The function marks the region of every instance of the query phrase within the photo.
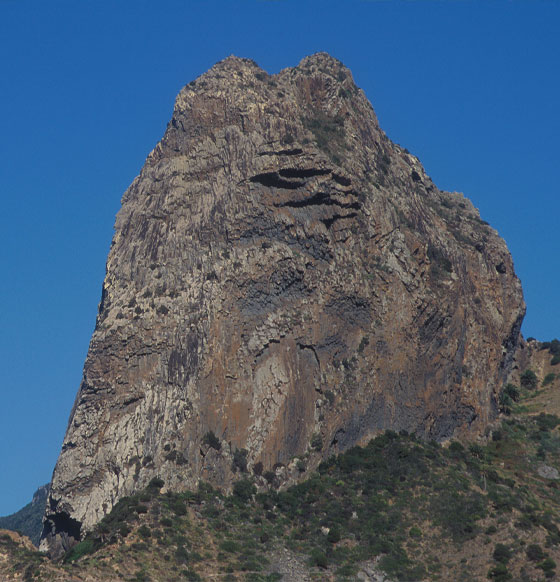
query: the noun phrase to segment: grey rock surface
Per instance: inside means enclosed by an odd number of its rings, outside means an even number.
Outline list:
[[[386,138],[367,99],[342,64],[323,52],[304,59],[298,66],[270,76],[251,61],[230,56],[180,91],[165,135],[123,197],[109,256],[97,323],[85,364],[83,377],[54,474],[46,513],[42,547],[57,556],[100,520],[120,498],[145,486],[156,475],[171,489],[194,487],[200,478],[227,488],[238,475],[231,469],[235,451],[246,451],[247,468],[257,476],[269,471],[288,481],[299,474],[292,459],[307,453],[309,469],[326,456],[364,442],[383,429],[414,431],[423,437],[443,440],[465,432],[479,433],[497,413],[497,396],[510,367],[525,309],[521,288],[505,243],[461,194],[438,191],[416,157]],[[212,430],[221,446],[209,447],[203,438]]]

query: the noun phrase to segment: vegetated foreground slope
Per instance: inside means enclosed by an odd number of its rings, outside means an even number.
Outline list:
[[[434,441],[421,441],[413,435],[388,431],[362,446],[323,461],[306,481],[280,491],[275,473],[264,474],[269,486],[256,492],[254,475],[241,471],[229,497],[202,481],[196,491],[162,492],[163,482],[157,478],[143,491],[124,499],[56,566],[10,539],[0,536],[2,579],[102,581],[121,580],[138,581],[217,580],[242,581],[369,580],[413,581],[536,580],[555,579],[560,553],[560,433],[559,413],[560,371],[550,364],[551,356],[533,344],[528,346],[535,369],[542,362],[544,375],[538,375],[536,385],[523,367],[517,371],[518,384],[509,383],[501,394],[503,414],[484,438],[476,442],[452,441],[446,448]],[[293,458],[293,464],[303,470],[307,458]]]
[[[464,433],[479,434],[497,414],[499,392],[509,371],[524,311],[521,288],[505,243],[463,195],[439,191],[414,156],[389,140],[380,128],[370,104],[342,63],[323,53],[306,58],[296,67],[271,76],[249,60],[230,57],[180,91],[168,130],[123,198],[110,251],[97,324],[86,361],[83,378],[54,475],[45,521],[44,544],[54,555],[68,549],[105,516],[119,499],[145,488],[153,477],[161,477],[172,491],[195,487],[200,479],[229,490],[236,476],[231,466],[250,469],[264,486],[264,473],[285,467],[276,477],[289,484],[299,476],[299,468],[288,465],[292,457],[306,455],[309,471],[329,456],[366,442],[384,429],[411,431],[426,439],[442,440]]]

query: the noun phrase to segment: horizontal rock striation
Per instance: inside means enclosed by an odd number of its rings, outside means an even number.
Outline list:
[[[200,478],[227,487],[245,469],[260,477],[292,478],[293,459],[307,454],[307,465],[366,440],[383,429],[413,431],[426,438],[441,440],[466,432],[480,432],[497,413],[496,396],[510,368],[524,312],[523,294],[505,243],[463,195],[439,191],[415,157],[385,137],[370,104],[344,65],[323,52],[304,59],[298,66],[270,76],[251,61],[230,56],[180,91],[167,131],[124,196],[108,260],[98,318],[62,450],[54,472],[45,521],[43,545],[56,555],[99,521],[121,497],[142,488],[157,475],[172,489],[194,487]]]

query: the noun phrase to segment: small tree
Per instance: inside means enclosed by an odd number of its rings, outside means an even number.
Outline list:
[[[138,534],[145,540],[151,537],[151,531],[149,527],[145,524],[143,524],[138,530]]]
[[[527,557],[530,561],[537,562],[542,560],[545,558],[545,554],[540,545],[536,544],[532,544],[527,547],[526,551]]]
[[[164,486],[164,482],[161,478],[157,477],[155,477],[149,482],[148,487],[153,490],[158,491]]]
[[[523,372],[520,378],[521,385],[527,389],[535,389],[538,384],[538,380],[536,374],[532,370],[528,369]]]
[[[520,397],[520,393],[519,388],[515,385],[511,383],[508,383],[504,388],[504,393],[508,395],[514,402],[518,401]]]
[[[235,482],[233,488],[233,495],[237,498],[246,503],[251,500],[253,496],[256,492],[256,487],[250,480],[246,479],[242,479],[242,480]]]
[[[327,539],[331,544],[335,544],[339,542],[341,538],[341,533],[339,528],[337,527],[331,527],[327,535]]]
[[[548,373],[543,380],[542,385],[543,387],[551,383],[555,380],[556,376],[556,374],[554,373]]]
[[[221,451],[221,443],[219,439],[215,434],[214,432],[210,430],[204,435],[202,443],[205,444],[209,446],[217,451]]]
[[[506,565],[502,563],[498,563],[498,564],[490,569],[487,576],[491,580],[498,582],[506,582],[512,580],[512,576],[509,572]]]
[[[538,568],[542,569],[544,573],[546,578],[554,578],[554,572],[556,565],[555,561],[551,557],[546,557],[542,562],[537,565]]]
[[[509,415],[511,412],[511,406],[513,405],[513,401],[509,395],[504,391],[502,391],[499,398],[500,410],[506,414]]]
[[[310,443],[312,448],[317,451],[321,451],[323,446],[322,439],[320,433],[314,433],[311,439]]]
[[[235,473],[238,469],[241,472],[247,472],[247,460],[248,450],[241,448],[243,449],[236,449],[233,455],[232,469]]]
[[[265,479],[269,485],[272,485],[275,479],[276,475],[274,472],[270,471],[266,471],[263,475]]]
[[[497,543],[495,547],[493,554],[493,558],[498,562],[505,564],[508,562],[511,557],[511,553],[507,546],[501,543]]]

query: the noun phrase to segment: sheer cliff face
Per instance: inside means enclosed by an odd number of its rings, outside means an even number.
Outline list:
[[[323,457],[364,441],[382,429],[409,430],[427,438],[444,439],[464,431],[479,432],[496,413],[496,394],[507,374],[524,312],[521,288],[505,244],[463,195],[438,191],[416,158],[386,138],[364,93],[356,87],[348,70],[325,53],[304,59],[298,67],[270,76],[251,61],[230,57],[181,90],[166,133],[123,198],[108,261],[97,325],[85,364],[84,375],[53,478],[42,544],[54,553],[94,525],[121,498],[160,476],[171,489],[194,487],[200,478],[227,487],[233,479],[232,460],[237,449],[246,449],[249,472],[275,471],[289,479],[293,457],[309,452],[309,467]],[[221,444],[207,445],[210,430]]]

